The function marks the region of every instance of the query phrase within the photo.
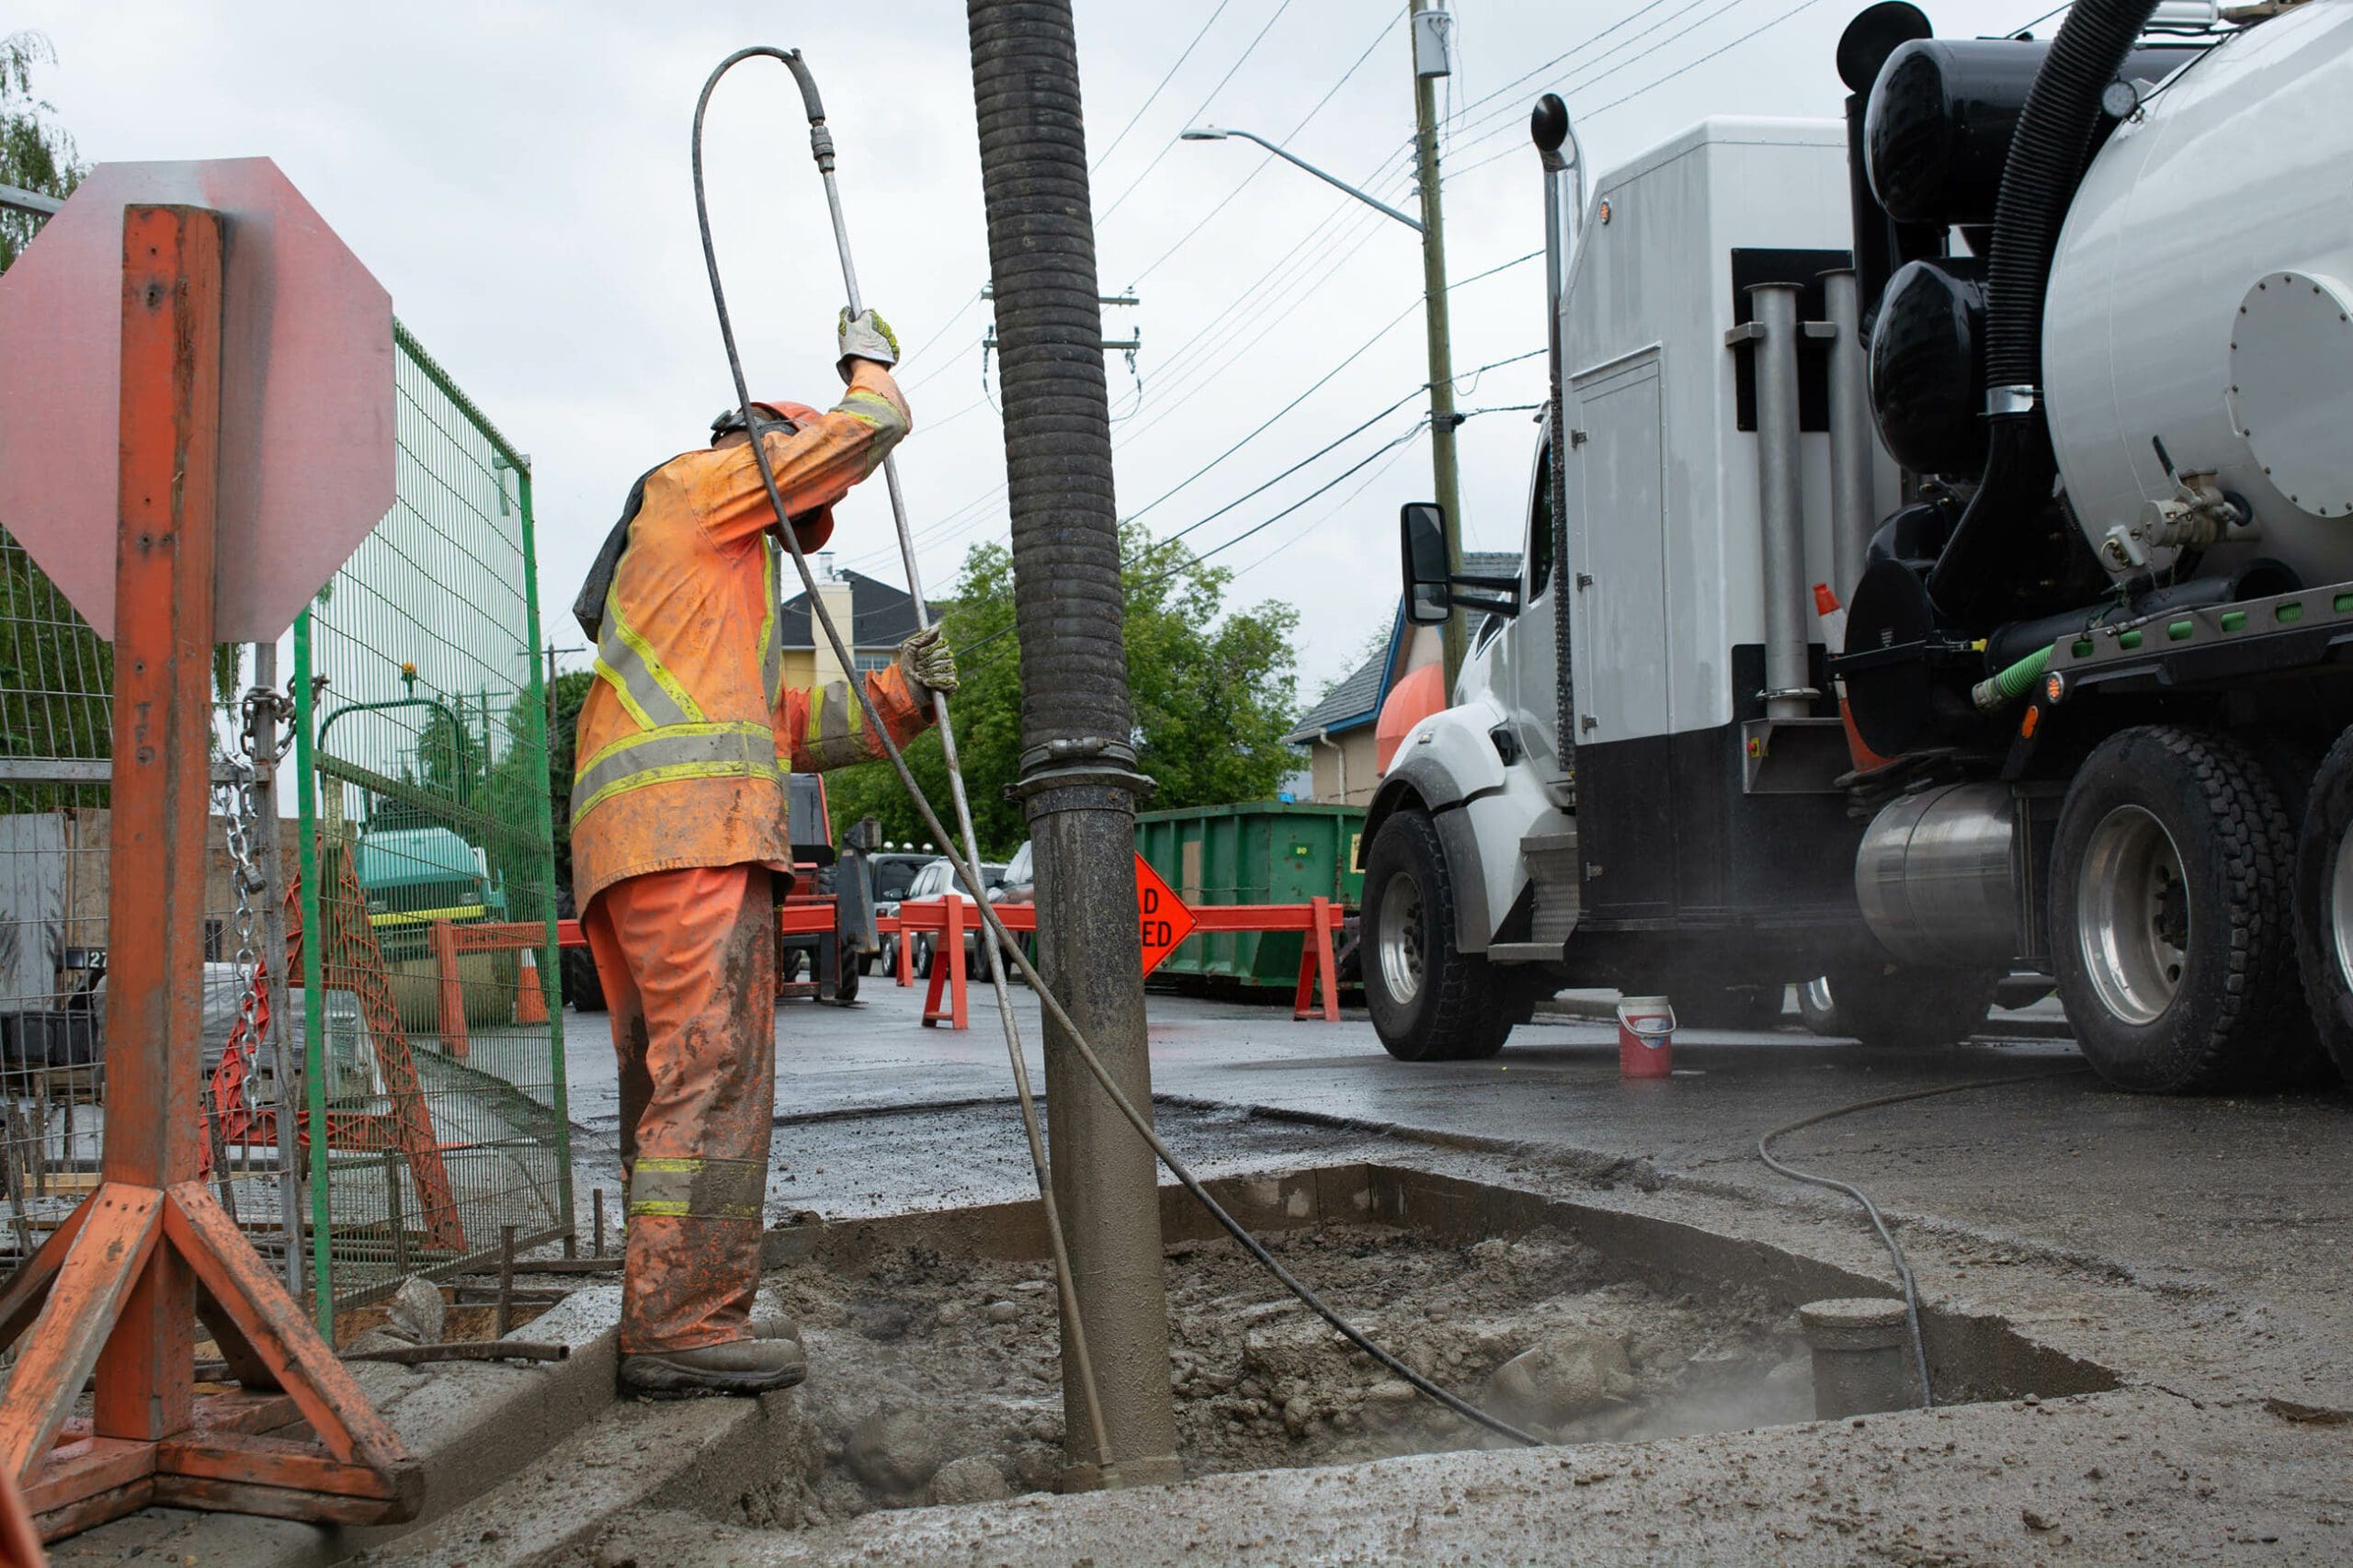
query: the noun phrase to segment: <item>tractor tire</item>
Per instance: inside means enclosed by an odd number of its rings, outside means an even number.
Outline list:
[[[2353,1083],[2353,731],[2347,731],[2328,752],[2313,781],[2295,855],[2296,919],[2302,985],[2319,1041],[2338,1074]]]
[[[1932,1049],[1960,1043],[1982,1027],[2003,977],[1999,971],[1932,969],[1883,964],[1842,966],[1802,992],[1810,1030],[1830,1038],[1850,1038],[1868,1047],[1895,1050]],[[1823,1003],[1826,1003],[1826,1017],[1815,1021]]]
[[[1512,1026],[1495,975],[1483,955],[1462,953],[1455,945],[1457,909],[1454,886],[1437,832],[1427,813],[1401,809],[1383,821],[1367,855],[1363,896],[1365,999],[1381,1042],[1392,1056],[1409,1062],[1459,1061],[1489,1058],[1500,1050]]]
[[[2269,1081],[2289,1068],[2308,1028],[2298,976],[2293,898],[2297,840],[2274,783],[2251,752],[2226,735],[2152,724],[2120,731],[2092,751],[2068,787],[2052,847],[2050,942],[2062,1002],[2086,1062],[2110,1085],[2137,1093],[2200,1093]]]

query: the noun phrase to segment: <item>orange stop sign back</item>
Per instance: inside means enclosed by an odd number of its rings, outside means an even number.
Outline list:
[[[1140,853],[1135,857],[1138,908],[1142,943],[1142,972],[1148,976],[1191,934],[1197,924],[1197,916]]]

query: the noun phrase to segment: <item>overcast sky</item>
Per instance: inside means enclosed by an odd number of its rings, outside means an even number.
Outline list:
[[[938,0],[859,6],[488,2],[358,6],[190,0],[29,0],[0,26],[47,31],[61,59],[38,85],[90,160],[271,155],[386,286],[403,320],[534,462],[542,602],[552,639],[579,641],[562,614],[636,473],[700,438],[730,392],[696,239],[687,153],[694,95],[717,59],[754,41],[803,48],[827,99],[861,284],[900,333],[916,427],[901,458],[926,587],[944,593],[972,542],[1006,536],[1002,431],[983,371],[986,256],[963,6]],[[1395,325],[1270,430],[1148,513],[1163,533],[1199,520],[1403,397],[1426,380],[1415,235],[1244,142],[1173,143],[1195,118],[1254,130],[1409,210],[1412,82],[1404,7],[1393,0],[1226,0],[1184,1],[1079,0],[1077,15],[1104,292],[1136,287],[1140,307],[1106,312],[1107,336],[1142,335],[1135,379],[1117,356],[1110,365],[1122,514],[1158,498],[1400,317]],[[1595,165],[1607,170],[1710,113],[1835,118],[1842,102],[1832,51],[1860,0],[1461,0],[1444,188],[1450,277],[1463,280],[1540,246],[1540,189],[1523,125],[1540,90],[1563,89]],[[756,394],[829,404],[840,279],[798,102],[782,70],[755,62],[731,76],[709,120],[717,235]],[[1217,555],[1241,571],[1230,603],[1286,599],[1301,609],[1302,693],[1340,673],[1395,607],[1395,509],[1431,492],[1426,435]],[[1461,408],[1534,403],[1544,390],[1541,356],[1473,379],[1470,368],[1542,347],[1541,262],[1525,262],[1452,294]],[[1534,430],[1524,412],[1475,417],[1460,434],[1468,545],[1518,550]],[[1405,434],[1418,411],[1412,402],[1295,476],[1187,534],[1196,548],[1220,547]],[[841,507],[840,562],[899,581],[887,499],[878,483]],[[1995,33],[2046,10],[2030,0],[1953,0],[1927,6],[1941,33]],[[1503,92],[1512,77],[1574,49],[1568,59]]]

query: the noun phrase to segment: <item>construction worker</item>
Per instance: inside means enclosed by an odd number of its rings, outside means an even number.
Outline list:
[[[732,408],[713,422],[711,446],[671,459],[640,477],[574,608],[597,649],[597,679],[579,711],[571,826],[574,889],[608,1007],[619,1064],[627,1231],[620,1380],[633,1392],[755,1393],[800,1382],[806,1360],[789,1327],[752,1322],[774,1101],[776,902],[791,876],[785,774],[863,761],[882,752],[845,682],[811,691],[785,689],[778,638],[779,530],[750,445],[757,437],[803,551],[820,547],[833,530],[832,505],[872,472],[911,426],[906,403],[889,372],[898,345],[878,316],[843,312],[838,333],[846,394],[829,413],[790,403],[755,403],[753,428]],[[953,659],[935,628],[906,640],[894,665],[864,676],[863,687],[895,740],[904,743],[926,727],[932,692],[955,689]]]

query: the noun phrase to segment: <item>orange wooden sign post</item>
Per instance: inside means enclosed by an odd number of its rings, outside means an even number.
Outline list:
[[[124,212],[112,809],[108,1105],[101,1185],[0,1291],[0,1343],[22,1342],[0,1411],[0,1468],[17,1481],[48,1540],[155,1503],[358,1525],[412,1518],[421,1500],[423,1473],[293,1300],[199,1179],[200,1011],[222,352],[223,222],[220,212],[189,206],[131,206]],[[241,1392],[195,1399],[192,1325],[200,1319],[236,1374]],[[68,1422],[85,1380],[96,1370],[97,1396],[89,1423]],[[264,1435],[305,1421],[315,1441]]]

